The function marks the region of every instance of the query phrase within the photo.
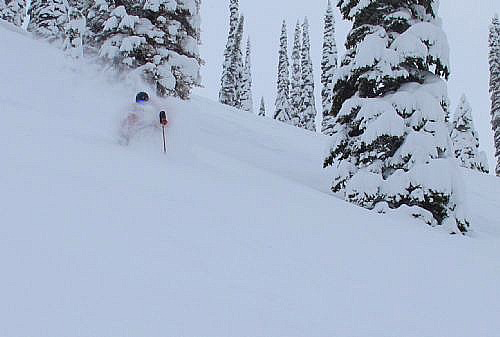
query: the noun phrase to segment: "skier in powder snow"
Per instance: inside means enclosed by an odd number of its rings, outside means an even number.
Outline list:
[[[136,96],[136,101],[127,108],[128,113],[124,120],[122,121],[119,132],[119,142],[123,145],[128,145],[132,137],[142,130],[149,128],[155,129],[160,127],[157,116],[159,111],[161,110],[157,104],[150,99],[149,95],[145,92],[139,92]]]

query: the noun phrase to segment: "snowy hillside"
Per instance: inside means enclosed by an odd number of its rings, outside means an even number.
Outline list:
[[[320,167],[328,139],[286,125],[221,106],[199,96],[188,102],[165,100],[171,121],[168,136],[169,155],[162,155],[161,133],[144,134],[125,148],[116,143],[116,129],[124,107],[139,89],[110,84],[87,65],[80,72],[56,50],[0,23],[0,142],[1,146],[0,189],[0,337],[408,337],[498,337],[500,329],[500,222],[497,216],[500,205],[500,178],[464,171],[473,231],[472,237],[450,236],[404,217],[378,215],[334,198],[328,192],[329,179]]]

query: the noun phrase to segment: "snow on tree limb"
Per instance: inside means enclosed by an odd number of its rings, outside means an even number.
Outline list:
[[[338,5],[345,19],[355,21],[346,43],[347,51],[333,80],[333,100],[331,114],[335,119],[333,124],[334,142],[324,164],[333,174],[332,191],[349,201],[364,207],[382,212],[398,209],[422,220],[432,226],[444,226],[450,233],[468,232],[469,221],[464,213],[458,179],[458,170],[454,155],[447,122],[448,110],[447,86],[444,80],[449,76],[449,47],[437,13],[437,2],[431,0],[416,4],[404,1],[362,0],[339,0]]]
[[[130,78],[139,78],[152,85],[158,95],[162,96],[166,95],[175,96],[185,99],[189,98],[192,88],[201,84],[200,69],[202,62],[198,48],[200,41],[200,0],[186,0],[174,2],[167,0],[154,0],[146,1],[140,6],[128,3],[116,7],[114,2],[109,0],[96,0],[94,4],[87,9],[88,33],[85,39],[89,46],[95,50],[99,58],[106,64],[110,64],[114,69]]]

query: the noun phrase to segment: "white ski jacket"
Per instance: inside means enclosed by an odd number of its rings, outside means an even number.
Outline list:
[[[142,103],[134,103],[129,105],[126,109],[126,116],[121,122],[119,132],[119,140],[121,144],[125,145],[129,144],[130,140],[139,132],[146,129],[154,129],[160,127],[159,118],[159,113],[161,109],[158,104],[152,101]]]

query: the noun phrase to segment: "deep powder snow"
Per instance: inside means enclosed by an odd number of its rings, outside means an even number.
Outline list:
[[[328,193],[329,176],[320,168],[328,139],[287,125],[222,106],[204,98],[195,97],[189,102],[165,100],[171,122],[168,132],[169,155],[163,155],[160,131],[151,131],[138,136],[128,148],[117,145],[116,130],[124,106],[134,97],[136,88],[110,84],[89,66],[69,63],[59,51],[0,24],[0,82],[0,141],[2,153],[0,167],[0,331],[1,337],[159,337],[172,336],[195,337],[443,337],[498,337],[500,326],[500,225],[498,219],[500,182],[498,178],[464,170],[468,204],[474,230],[472,237],[451,236],[403,216],[382,216],[339,200]]]

